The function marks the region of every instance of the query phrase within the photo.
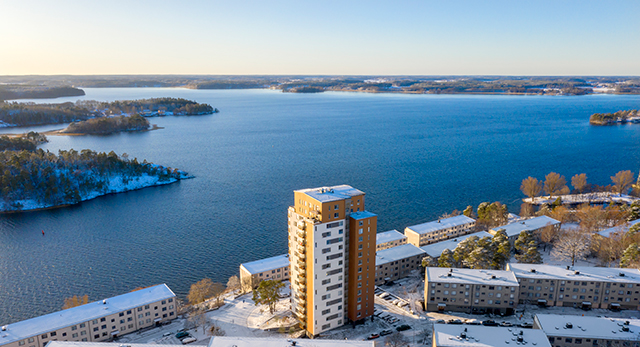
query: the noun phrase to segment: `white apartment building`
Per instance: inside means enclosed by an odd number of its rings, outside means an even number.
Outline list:
[[[547,216],[540,216],[533,218],[515,222],[502,226],[497,227],[490,230],[489,233],[493,235],[499,230],[504,230],[508,237],[512,247],[522,231],[529,231],[532,235],[538,231],[546,227],[552,227],[559,231],[561,226],[561,222]]]
[[[340,186],[306,189],[294,191],[295,205],[290,207],[288,211],[289,245],[289,258],[291,262],[291,270],[292,310],[300,322],[302,328],[306,330],[308,335],[314,336],[347,323],[360,321],[373,314],[374,300],[375,263],[377,223],[377,216],[365,210],[365,193],[345,184]]]
[[[290,262],[287,254],[277,256],[245,263],[240,265],[240,280],[242,285],[248,290],[255,288],[262,280],[271,280],[284,281],[290,279]]]
[[[406,244],[407,242],[407,238],[405,235],[394,229],[389,231],[378,233],[376,236],[376,250],[378,251]]]
[[[176,308],[175,295],[165,284],[161,284],[113,297],[26,320],[2,326],[0,333],[0,347],[44,347],[49,341],[75,341],[98,342],[109,341],[116,337],[134,332],[176,318]]]
[[[588,267],[567,267],[539,264],[508,263],[506,268],[515,274],[520,286],[520,303],[532,303],[547,306],[580,307],[586,309],[592,308],[627,309],[636,310],[640,308],[640,271],[636,269],[620,268]]]
[[[452,217],[411,226],[407,227],[404,232],[407,238],[407,242],[416,246],[421,247],[425,245],[471,233],[472,229],[475,225],[475,220],[469,217],[462,215]]]
[[[406,244],[404,245],[398,246],[383,250],[377,251],[375,264],[376,266],[376,276],[375,281],[376,285],[380,285],[390,281],[394,281],[401,278],[408,276],[412,270],[414,270],[421,266],[422,260],[426,252],[411,244]]]
[[[543,331],[532,329],[527,329],[473,325],[434,324],[433,328],[432,347],[508,347],[519,346],[552,347]]]
[[[473,313],[513,314],[518,303],[519,284],[513,272],[509,271],[427,267],[425,277],[425,305],[427,311],[455,311]]]
[[[537,314],[534,318],[534,329],[538,329],[544,332],[547,336],[550,343],[553,347],[640,347],[640,320],[636,319],[622,319],[588,316]]]
[[[487,237],[492,238],[492,235],[485,231],[478,232],[456,237],[452,239],[441,241],[424,246],[420,247],[426,254],[435,259],[439,258],[445,249],[449,249],[450,251],[454,251],[461,242],[470,237],[475,236],[479,238]]]

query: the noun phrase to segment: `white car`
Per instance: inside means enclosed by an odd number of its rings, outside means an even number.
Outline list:
[[[194,337],[188,337],[182,340],[182,344],[186,344],[191,343],[196,341],[198,340]]]

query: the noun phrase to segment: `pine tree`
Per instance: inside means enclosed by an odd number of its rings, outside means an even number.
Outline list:
[[[516,252],[515,258],[521,263],[542,263],[542,258],[539,251],[538,252],[537,243],[529,231],[522,231],[519,236],[514,245]]]
[[[508,261],[510,257],[511,253],[510,254],[511,248],[508,237],[504,229],[500,229],[494,235],[491,241],[492,245],[493,253],[493,258],[491,264],[491,269],[503,269],[505,265]]]
[[[625,268],[635,267],[635,268],[639,267],[640,253],[640,248],[637,243],[631,243],[624,252],[621,258],[620,263],[620,267]]]
[[[454,250],[453,254],[453,258],[455,261],[455,267],[469,267],[466,264],[466,258],[472,251],[476,249],[479,238],[476,236],[472,236],[460,242]]]
[[[452,250],[447,249],[443,250],[443,251],[438,259],[438,266],[441,267],[451,267],[449,268],[455,267],[455,260],[453,256],[453,252],[450,251]]]

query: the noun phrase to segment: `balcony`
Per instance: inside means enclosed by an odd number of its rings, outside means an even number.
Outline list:
[[[296,234],[298,238],[305,239],[306,237],[306,232],[302,231],[297,231],[297,233]]]
[[[306,281],[306,274],[304,273],[299,273],[298,276],[300,279],[298,280],[305,279]]]

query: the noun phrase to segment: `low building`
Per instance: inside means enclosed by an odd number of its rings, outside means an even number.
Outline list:
[[[499,230],[504,230],[508,237],[512,247],[522,231],[527,231],[532,234],[546,227],[552,227],[559,231],[561,226],[561,222],[546,216],[540,216],[533,218],[519,221],[495,228],[490,230],[489,233],[493,235]]]
[[[446,248],[452,251],[463,241],[470,237],[475,236],[479,238],[487,237],[491,238],[493,236],[485,231],[484,231],[474,233],[460,236],[455,238],[434,243],[425,246],[419,247],[426,252],[426,254],[435,259],[439,258],[442,253]]]
[[[281,281],[290,279],[290,262],[287,254],[277,256],[245,263],[240,265],[240,280],[243,287],[247,290],[254,289],[263,280],[276,280]]]
[[[518,302],[519,285],[513,271],[464,269],[432,267],[427,267],[425,277],[425,302],[426,310],[431,312],[438,311],[455,311],[473,313],[489,313],[510,315],[514,313]]]
[[[407,227],[404,232],[407,238],[407,242],[416,246],[420,247],[440,241],[464,235],[472,232],[472,229],[475,225],[475,220],[463,215],[451,217]]]
[[[407,238],[405,235],[394,229],[389,231],[378,233],[376,236],[376,251],[378,251],[405,244],[407,243]]]
[[[618,226],[602,230],[602,231],[597,232],[597,234],[603,237],[609,237],[613,234],[619,233],[620,234],[624,234],[629,231],[630,228],[635,225],[639,223],[640,223],[640,219],[630,221]]]
[[[231,337],[224,336],[213,336],[210,341],[208,347],[254,347],[258,346],[263,347],[375,347],[375,341],[339,340],[311,339],[296,339],[274,338]]]
[[[75,341],[98,342],[110,341],[117,337],[159,324],[176,318],[176,310],[175,295],[165,284],[161,284],[102,300],[22,321],[2,326],[0,333],[0,346],[13,347],[44,347],[49,341]]]
[[[541,330],[473,325],[433,324],[433,347],[509,347],[527,345],[539,347],[552,347],[546,335]]]
[[[636,319],[622,319],[588,316],[537,314],[534,318],[534,329],[538,329],[544,332],[547,336],[550,343],[553,347],[626,347],[640,347],[640,320]]]
[[[635,310],[640,308],[640,271],[636,269],[620,268],[588,267],[567,267],[537,264],[508,263],[507,270],[513,271],[520,284],[520,303],[538,304],[544,306],[579,307],[585,309],[595,308],[624,309],[631,309]]]
[[[376,252],[376,272],[375,284],[378,285],[405,277],[412,271],[420,267],[425,254],[425,252],[416,246],[409,244],[398,246]]]

